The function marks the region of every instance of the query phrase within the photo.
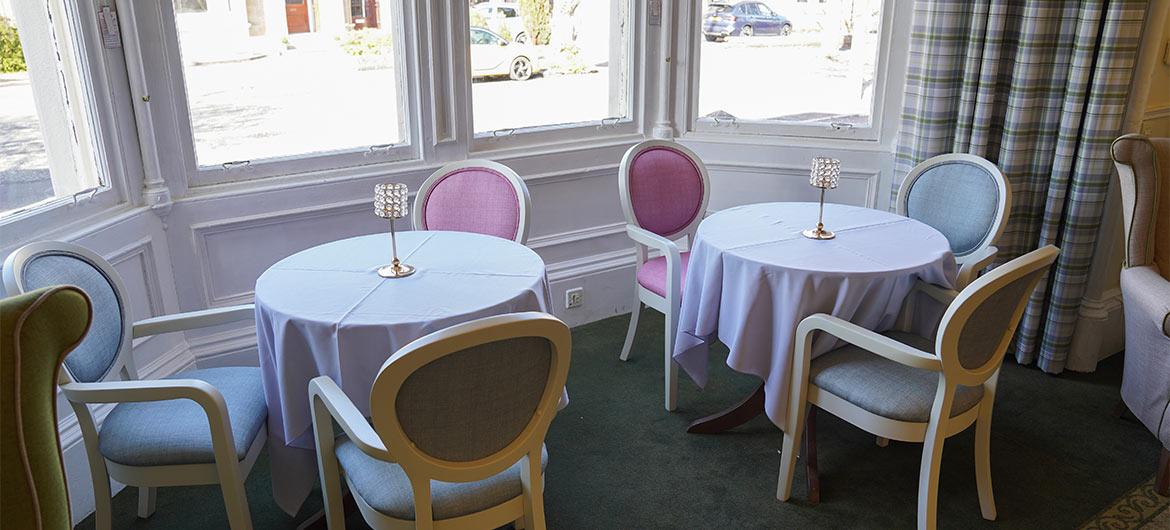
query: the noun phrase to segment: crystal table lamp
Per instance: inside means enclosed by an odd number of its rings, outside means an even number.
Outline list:
[[[822,240],[833,239],[836,235],[831,231],[825,230],[823,223],[824,201],[826,189],[833,189],[837,188],[840,172],[840,160],[826,157],[814,157],[811,164],[810,185],[820,189],[820,207],[817,225],[815,229],[808,229],[801,232],[807,238]]]
[[[409,213],[407,185],[400,183],[385,183],[375,185],[374,208],[376,215],[390,221],[390,227],[392,250],[392,264],[378,268],[377,272],[382,278],[400,278],[408,276],[414,273],[416,269],[412,266],[401,263],[397,256],[394,220],[404,218]]]

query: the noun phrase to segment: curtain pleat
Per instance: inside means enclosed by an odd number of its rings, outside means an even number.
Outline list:
[[[1019,363],[1037,363],[1045,372],[1061,372],[1066,362],[1093,255],[1112,169],[1108,145],[1120,132],[1149,0],[1015,0],[919,0],[915,5],[904,107],[896,157],[897,174],[904,175],[925,158],[948,152],[967,152],[995,161],[1012,185],[1013,199],[1008,226],[998,244],[1002,262],[1049,243],[1063,250],[1051,273],[1032,296],[1013,346]]]

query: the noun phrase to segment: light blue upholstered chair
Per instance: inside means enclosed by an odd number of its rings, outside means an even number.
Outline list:
[[[902,183],[897,200],[897,213],[920,221],[940,231],[947,238],[960,269],[956,289],[961,290],[995,259],[998,249],[994,246],[1006,226],[1011,200],[1010,187],[1002,173],[994,164],[976,155],[955,153],[936,156],[921,162],[911,170]]]
[[[567,325],[545,313],[521,313],[487,317],[438,331],[406,345],[384,363],[374,382],[369,401],[372,425],[328,375],[310,381],[313,422],[328,529],[345,529],[340,480],[342,474],[366,522],[375,529],[493,529],[512,523],[527,530],[544,530],[543,474],[547,460],[544,439],[562,396],[570,362],[571,338]],[[345,434],[335,439],[335,421]]]
[[[97,529],[111,529],[110,478],[139,489],[138,516],[146,518],[154,512],[156,488],[161,486],[221,484],[231,528],[238,530],[252,528],[243,482],[266,440],[267,409],[258,367],[233,367],[192,370],[162,380],[140,381],[131,351],[132,339],[217,325],[255,318],[252,304],[163,316],[132,323],[122,283],[114,268],[100,256],[84,247],[62,242],[38,242],[20,248],[5,259],[2,274],[5,291],[12,295],[50,285],[67,284],[81,288],[92,300],[93,318],[88,335],[66,358],[59,382],[76,415],[83,434],[94,486]],[[117,403],[99,426],[89,404]]]

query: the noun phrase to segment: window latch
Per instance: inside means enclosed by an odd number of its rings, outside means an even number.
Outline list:
[[[506,128],[502,129],[498,129],[491,132],[493,138],[498,138],[510,136],[515,132],[515,128]]]
[[[737,125],[737,117],[728,115],[728,116],[722,118],[718,115],[713,115],[712,117],[717,127],[723,125],[731,126],[733,127]]]
[[[85,189],[77,192],[72,195],[72,201],[75,206],[81,201],[78,199],[83,199],[87,201],[93,198],[101,188],[97,187],[93,187],[91,188]]]
[[[394,144],[380,144],[378,145],[371,145],[368,150],[369,153],[374,154],[383,154],[389,152],[394,146]]]
[[[252,161],[248,160],[244,160],[242,161],[232,161],[223,163],[222,166],[225,171],[228,171],[240,169],[245,169],[249,167]]]
[[[600,122],[598,128],[600,131],[602,129],[615,128],[623,117],[614,116],[612,117],[603,118]]]
[[[835,130],[851,130],[855,128],[855,125],[851,123],[841,122],[831,122],[830,127]]]

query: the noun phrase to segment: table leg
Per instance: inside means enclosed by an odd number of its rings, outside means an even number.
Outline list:
[[[721,412],[695,420],[687,429],[687,433],[698,434],[716,434],[739,426],[764,413],[765,394],[763,383],[755,391],[739,403]]]
[[[820,503],[820,488],[819,475],[817,465],[816,442],[816,429],[815,424],[817,408],[810,404],[806,416],[805,431],[803,439],[805,464],[808,495],[808,501],[814,505]]]

